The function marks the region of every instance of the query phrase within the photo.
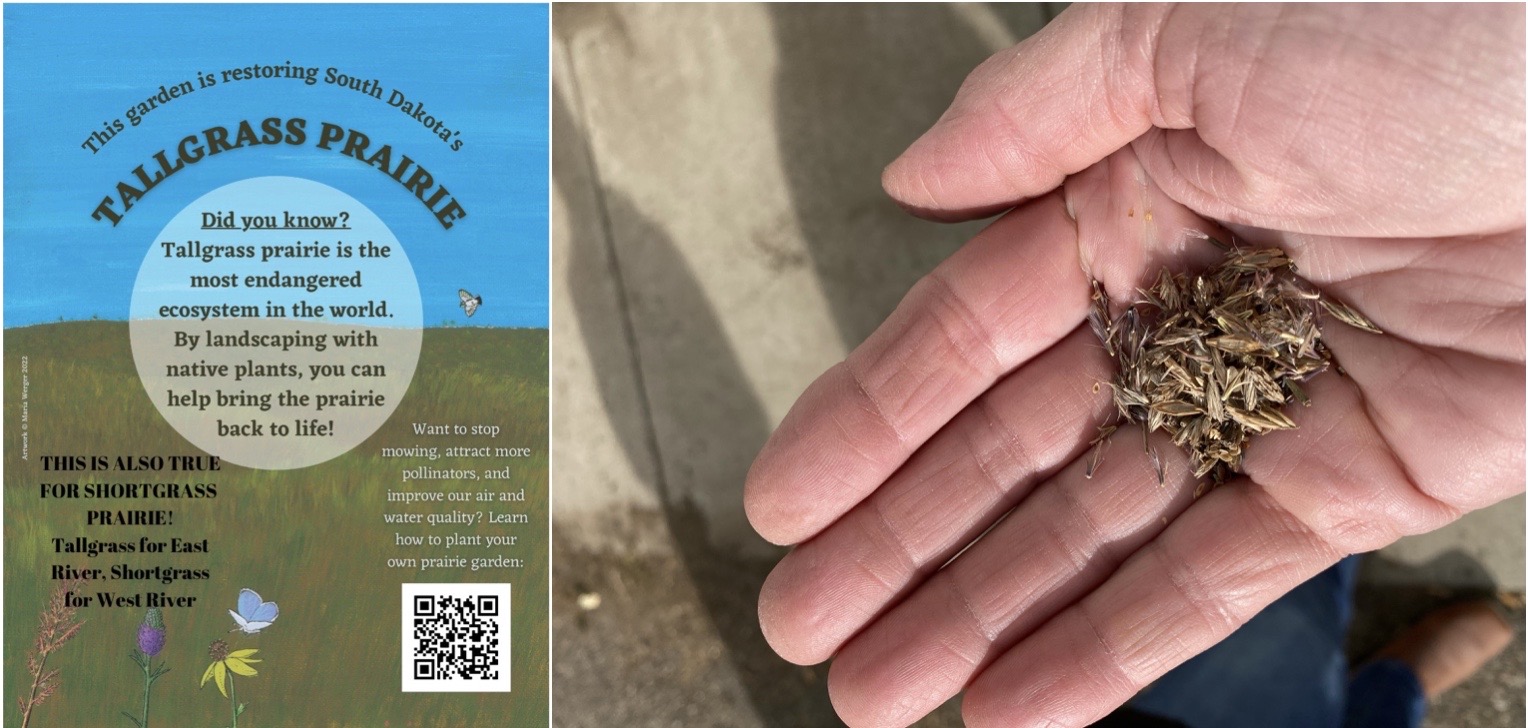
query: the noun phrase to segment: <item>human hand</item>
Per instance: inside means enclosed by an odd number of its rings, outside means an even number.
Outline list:
[[[835,656],[828,686],[839,714],[853,726],[906,726],[964,689],[965,720],[973,726],[1081,726],[1101,718],[1155,678],[1221,639],[1273,600],[1346,554],[1371,550],[1520,492],[1524,486],[1523,59],[1520,5],[1418,17],[1414,8],[1247,7],[1119,8],[1076,5],[1038,35],[977,69],[941,122],[886,171],[887,191],[920,214],[956,220],[1018,204],[920,282],[875,334],[805,391],[753,465],[744,499],[753,525],[771,542],[800,544],[773,571],[761,593],[760,618],[767,639],[784,658],[806,665]],[[1388,333],[1378,337],[1328,321],[1323,336],[1349,376],[1325,373],[1307,385],[1314,406],[1288,410],[1300,429],[1267,434],[1250,443],[1241,477],[1195,501],[1186,457],[1157,433],[1151,437],[1167,468],[1164,489],[1133,434],[1122,430],[1093,479],[1084,478],[1088,442],[1110,412],[1110,363],[1086,326],[1090,273],[1122,301],[1160,268],[1208,263],[1216,253],[1184,231],[1214,229],[1200,215],[1231,221],[1240,239],[1287,248],[1306,277],[1365,314]]]

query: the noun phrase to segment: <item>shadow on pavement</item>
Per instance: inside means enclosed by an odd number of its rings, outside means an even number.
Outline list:
[[[939,118],[967,73],[990,54],[990,46],[973,25],[968,9],[928,5],[769,5],[779,59],[775,87],[776,131],[794,213],[835,324],[847,348],[862,342],[893,309],[914,282],[975,233],[981,224],[949,225],[921,222],[902,211],[881,191],[881,170]],[[995,31],[1023,35],[1034,30],[1042,12],[1031,6],[993,6],[988,18],[1009,26]]]
[[[645,411],[639,427],[624,427],[615,419],[620,446],[632,460],[656,462],[656,481],[647,483],[658,495],[666,528],[676,545],[683,574],[678,580],[663,578],[664,565],[616,564],[612,567],[650,573],[650,583],[673,586],[657,596],[637,594],[636,601],[658,610],[692,587],[713,630],[725,646],[726,658],[742,683],[754,710],[771,725],[819,725],[834,715],[822,686],[825,675],[791,665],[776,657],[763,638],[756,619],[756,598],[771,563],[739,556],[737,546],[714,547],[707,519],[702,517],[695,500],[698,495],[742,513],[742,481],[752,457],[735,458],[733,477],[711,484],[715,492],[702,494],[675,492],[655,424],[656,420],[694,440],[697,435],[740,444],[752,454],[769,434],[769,423],[709,302],[686,262],[661,227],[649,220],[620,193],[602,189],[603,221],[618,221],[622,246],[641,239],[642,268],[664,270],[664,305],[683,313],[678,330],[662,332],[663,361],[694,361],[693,376],[684,379],[694,389],[662,392],[656,397],[644,368],[662,364],[646,360],[628,321],[626,342],[587,336],[583,342],[596,369],[602,399],[629,399],[628,393],[605,390],[609,382],[624,381],[620,376],[601,376],[600,367],[635,367]],[[621,255],[602,220],[572,218],[570,267],[601,266]],[[558,148],[588,143],[560,95],[554,94],[554,125]],[[574,290],[570,291],[576,317],[609,316],[608,308]],[[713,431],[719,409],[725,411],[732,428],[725,432]],[[622,288],[628,317],[643,306]],[[727,716],[707,716],[708,724],[729,725]],[[560,549],[559,572],[566,559],[580,557]],[[669,649],[682,650],[685,646],[674,638]],[[569,184],[554,173],[554,184]],[[632,632],[644,629],[642,624],[632,623]],[[610,578],[592,573],[583,579]],[[679,706],[656,706],[657,710],[671,710]],[[636,620],[651,619],[645,615],[631,615]]]

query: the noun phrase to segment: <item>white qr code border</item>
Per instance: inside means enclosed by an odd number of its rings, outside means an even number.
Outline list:
[[[400,609],[401,637],[401,692],[510,692],[512,656],[511,645],[511,585],[507,583],[403,583]],[[418,641],[414,635],[414,601],[416,597],[425,596],[477,597],[486,595],[501,597],[497,616],[492,618],[497,622],[500,637],[499,652],[500,663],[499,677],[493,680],[479,679],[418,679],[414,675],[415,656],[418,650]]]

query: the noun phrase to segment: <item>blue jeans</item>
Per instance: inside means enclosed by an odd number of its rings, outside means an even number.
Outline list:
[[[1283,596],[1219,644],[1168,673],[1132,701],[1131,706],[1138,711],[1182,722],[1191,728],[1415,728],[1421,725],[1426,703],[1420,685],[1410,668],[1394,660],[1373,661],[1349,679],[1344,644],[1353,609],[1353,592],[1359,557],[1352,555]]]

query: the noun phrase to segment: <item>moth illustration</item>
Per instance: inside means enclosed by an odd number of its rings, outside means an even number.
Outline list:
[[[482,296],[476,296],[465,289],[459,289],[460,305],[464,310],[467,316],[471,317],[482,303]]]
[[[230,632],[242,632],[246,634],[256,634],[273,623],[279,614],[279,608],[274,601],[262,601],[260,595],[251,589],[245,588],[239,592],[237,611],[228,610],[238,626]]]

